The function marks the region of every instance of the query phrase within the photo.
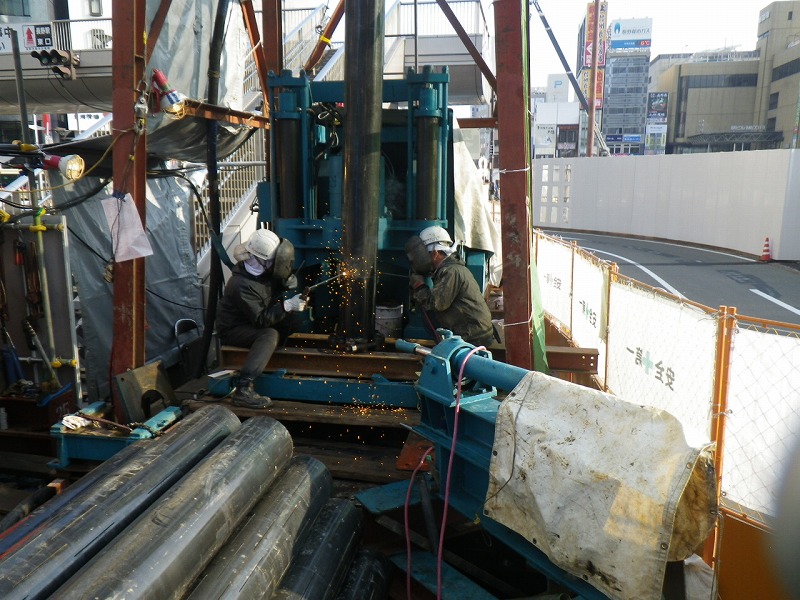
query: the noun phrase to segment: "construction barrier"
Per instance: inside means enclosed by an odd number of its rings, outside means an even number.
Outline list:
[[[628,401],[665,410],[681,420],[687,435],[717,442],[716,459],[722,503],[734,513],[765,525],[775,514],[775,499],[784,468],[783,464],[800,434],[800,403],[797,399],[800,379],[800,326],[761,320],[736,314],[736,310],[724,306],[714,310],[617,274],[615,265],[602,261],[572,243],[536,231],[535,250],[543,306],[551,323],[560,329],[576,346],[599,349],[597,386]]]

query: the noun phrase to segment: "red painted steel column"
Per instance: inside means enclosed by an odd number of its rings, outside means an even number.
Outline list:
[[[530,210],[530,152],[528,32],[528,2],[519,0],[496,0],[495,5],[497,76],[497,107],[500,178],[502,249],[503,253],[503,289],[505,312],[505,324],[506,360],[511,364],[528,369],[533,369],[531,266],[531,247],[532,225]]]
[[[113,132],[116,137],[113,152],[113,182],[115,193],[130,194],[144,226],[145,222],[146,154],[146,138],[143,126],[138,134],[134,106],[139,96],[140,83],[144,77],[145,19],[145,3],[126,0],[112,0],[112,36],[114,41],[112,53],[113,73]],[[143,258],[115,263],[113,295],[113,339],[110,370],[112,376],[145,364],[145,264]],[[120,423],[126,419],[114,389],[114,405],[115,417]]]
[[[283,50],[282,3],[282,0],[264,0],[263,5],[262,25],[263,35],[263,48],[266,59],[266,68],[280,75],[284,63]]]

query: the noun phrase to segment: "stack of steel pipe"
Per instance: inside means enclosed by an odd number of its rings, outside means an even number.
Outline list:
[[[163,435],[153,440],[142,440],[131,445],[98,467],[64,492],[41,506],[2,536],[3,555],[0,559],[0,598],[43,598],[48,596],[101,550],[225,438],[241,427],[238,418],[230,411],[219,405],[196,412],[179,422]]]
[[[237,532],[218,553],[197,582],[189,597],[193,600],[202,598],[229,599],[271,597],[290,565],[298,544],[329,498],[333,480],[324,465],[313,457],[299,456],[293,459],[285,472],[256,506]]]
[[[292,455],[292,440],[286,429],[274,419],[259,416],[250,418],[175,485],[60,588],[55,593],[60,599],[110,598],[145,599],[182,597],[285,467]]]
[[[353,558],[358,548],[362,529],[362,520],[360,510],[350,501],[331,497],[325,505],[301,545],[278,589],[273,596],[273,600],[325,600],[332,599],[338,591],[347,575]]]
[[[350,501],[331,498],[332,478],[323,464],[310,456],[293,456],[291,436],[279,422],[267,417],[253,417],[242,423],[229,409],[218,405],[203,408],[181,421],[158,439],[137,441],[20,522],[17,535],[8,533],[0,538],[8,548],[0,558],[0,598],[192,598],[262,598],[331,600],[335,597],[354,600],[386,598],[388,586],[388,562],[376,553],[358,553],[362,528],[361,511]]]

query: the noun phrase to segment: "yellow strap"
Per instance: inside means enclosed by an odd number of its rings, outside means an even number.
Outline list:
[[[329,45],[331,44],[331,40],[322,35],[321,34],[319,39],[323,42]]]

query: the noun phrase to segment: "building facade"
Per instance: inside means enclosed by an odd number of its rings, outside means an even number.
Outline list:
[[[650,90],[666,94],[668,100],[666,153],[681,153],[798,148],[798,124],[800,120],[800,0],[773,2],[760,11],[756,49],[744,52],[728,49],[696,53],[686,62],[675,64],[651,73]],[[652,62],[666,63],[659,56]]]

